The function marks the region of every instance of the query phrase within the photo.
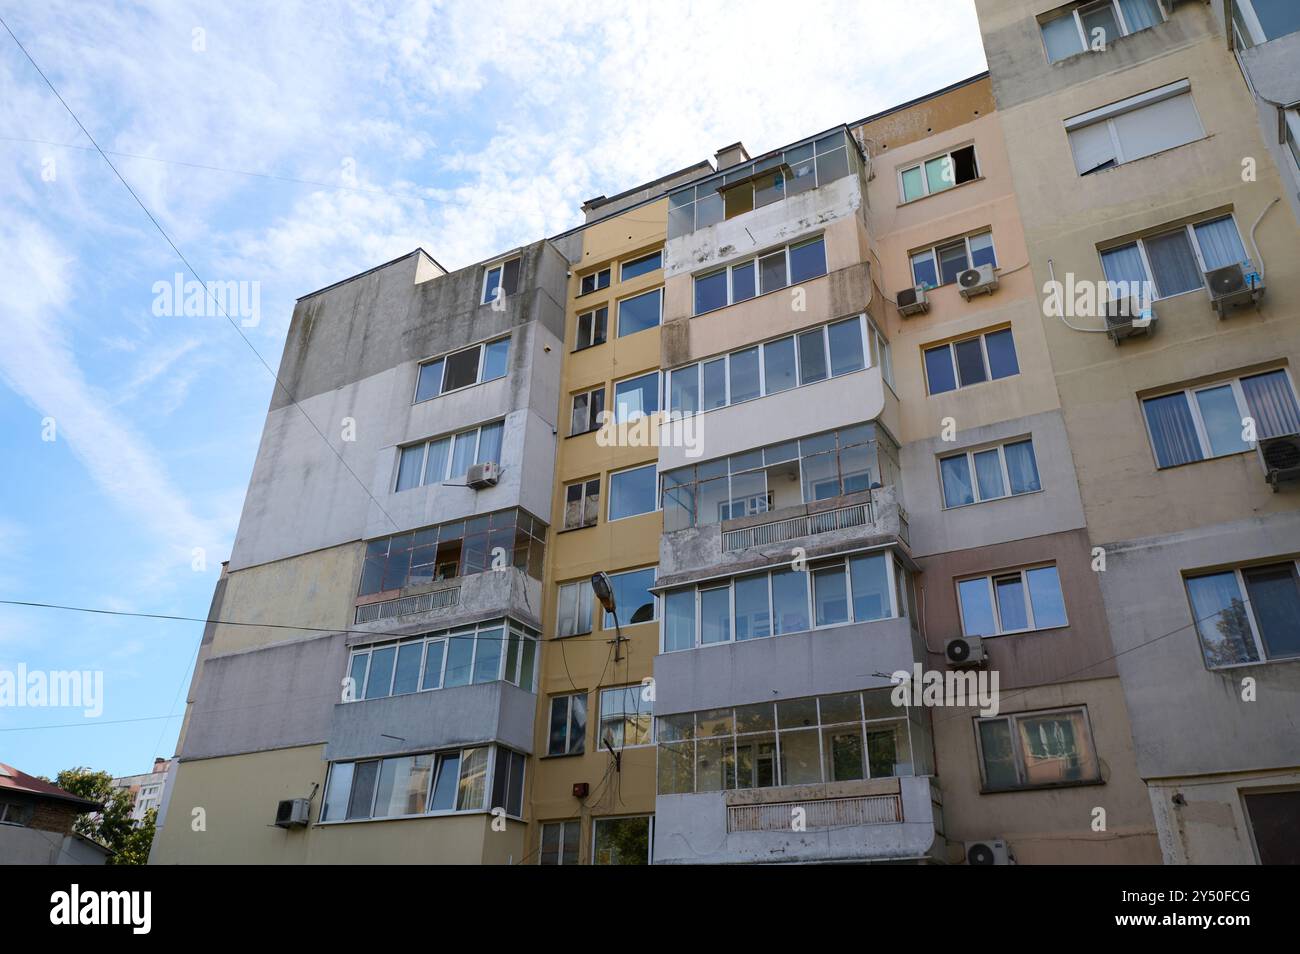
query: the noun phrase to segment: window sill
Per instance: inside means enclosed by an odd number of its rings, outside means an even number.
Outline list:
[[[606,341],[601,341],[592,344],[574,348],[571,352],[573,354],[577,354],[591,349],[606,344]]]
[[[901,208],[913,205],[930,198],[951,193],[960,188],[966,186],[976,183],[985,181],[985,177],[981,175],[957,184],[950,188],[942,190],[938,192],[931,192],[915,198],[901,201],[897,204],[896,208]]]
[[[583,431],[576,432],[572,432],[566,436],[566,440],[591,434],[595,434],[601,430],[600,425]]]
[[[557,634],[550,638],[556,640],[572,639],[577,637],[588,636],[592,634],[593,630],[590,629],[562,635]]]
[[[557,529],[557,534],[561,534],[570,533],[585,529],[589,529],[598,526],[598,521],[575,527],[563,527]]]
[[[1161,473],[1173,471],[1187,467],[1249,455],[1254,455],[1258,452],[1253,448],[1249,448],[1244,450],[1206,457],[1195,460],[1164,466],[1156,465],[1156,472]]]
[[[993,639],[1005,637],[1019,637],[1031,635],[1051,633],[1060,630],[1068,629],[1070,625],[1068,621],[1057,626],[1043,627],[1032,629],[1012,631],[990,634],[975,634],[978,638],[985,639]]]
[[[586,754],[585,750],[579,750],[577,751],[558,753],[549,753],[536,756],[537,760],[553,760],[580,757]]]
[[[1022,793],[1099,786],[1107,784],[1103,778],[1085,780],[1051,783],[1036,785],[1027,785],[1003,788],[989,788],[981,785],[980,795],[991,795],[1015,793]]]
[[[412,401],[412,406],[416,406],[430,402],[442,397],[467,391],[473,388],[488,384],[503,379],[509,375],[501,375],[501,376],[461,386],[421,400]]]
[[[466,809],[445,811],[429,812],[416,814],[370,818],[344,819],[325,821],[318,821],[311,827],[326,827],[348,825],[434,819],[475,815],[490,815],[491,811],[487,809]],[[504,816],[512,821],[523,822],[523,817],[508,814]]]
[[[1268,659],[1211,667],[1207,666],[1206,670],[1211,673],[1222,672],[1234,672],[1253,667],[1266,667],[1280,665],[1300,663],[1300,655],[1288,657],[1281,657],[1273,659]]]

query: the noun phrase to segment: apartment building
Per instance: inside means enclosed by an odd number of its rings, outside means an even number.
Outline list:
[[[525,765],[533,750],[545,553],[551,504],[568,264],[552,244],[538,242],[486,263],[447,273],[423,249],[305,297],[296,306],[235,544],[214,596],[211,618],[234,621],[206,630],[189,696],[167,821],[155,839],[153,862],[518,862],[526,855]]]
[[[1300,348],[1300,243],[1292,211],[1295,169],[1279,147],[1277,122],[1259,122],[1275,51],[1295,38],[1278,35],[1295,17],[1295,4],[1253,0],[1224,5],[1126,0],[1061,4],[1046,0],[976,0],[1000,118],[1036,285],[1045,295],[1042,322],[1134,741],[1138,771],[1146,785],[1166,863],[1263,863],[1296,859],[1293,832],[1300,813],[1300,736],[1295,729],[1300,650],[1300,499],[1294,482],[1299,415],[1293,368]],[[1248,85],[1223,31],[1230,22],[1236,45],[1268,41],[1238,53],[1253,83]]]

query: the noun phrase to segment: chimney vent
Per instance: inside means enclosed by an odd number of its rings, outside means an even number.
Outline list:
[[[720,148],[715,154],[716,169],[721,170],[738,164],[751,159],[742,142],[737,142]]]

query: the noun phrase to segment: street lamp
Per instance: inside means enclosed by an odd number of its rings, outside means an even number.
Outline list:
[[[621,634],[621,629],[617,615],[616,599],[608,575],[603,571],[598,571],[591,576],[591,585],[595,595],[605,611],[615,619],[616,637],[610,641],[615,647],[614,661],[618,662],[621,658],[621,642],[625,639]]]

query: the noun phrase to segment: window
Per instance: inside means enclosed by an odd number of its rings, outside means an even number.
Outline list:
[[[772,252],[695,277],[694,281],[695,315],[702,314],[826,274],[827,268],[824,238],[819,236]]]
[[[1235,0],[1234,7],[1235,32],[1240,46],[1246,48],[1300,31],[1300,10],[1292,0]]]
[[[27,825],[33,812],[32,807],[14,802],[0,802],[0,824],[7,824],[19,826]]]
[[[546,525],[524,511],[512,509],[368,541],[358,596],[363,596],[472,575],[492,568],[494,551],[499,549],[511,557],[512,566],[538,579],[542,579]]]
[[[705,525],[895,484],[898,470],[896,448],[889,436],[877,431],[875,425],[864,423],[665,472],[662,478],[662,500],[665,532]]]
[[[581,350],[606,342],[608,309],[605,305],[592,311],[579,315],[577,319],[576,337],[574,351]]]
[[[955,282],[960,272],[973,267],[997,264],[990,232],[986,231],[913,253],[910,257],[914,284],[932,288]]]
[[[913,763],[912,727],[908,710],[895,707],[887,689],[845,693],[662,716],[657,720],[658,794],[730,791],[799,784],[872,779],[923,774],[929,767]],[[924,739],[918,739],[918,759],[924,759]]]
[[[462,811],[484,811],[491,807],[503,807],[511,817],[521,818],[525,757],[521,754],[496,745],[358,761],[331,763],[320,821],[368,820]],[[492,769],[492,805],[487,805],[489,765]]]
[[[483,305],[514,294],[518,291],[521,259],[515,258],[488,267],[485,271],[482,301]]]
[[[957,585],[964,636],[990,636],[1031,631],[1065,626],[1068,622],[1056,566],[1050,565],[958,581]]]
[[[980,450],[973,450],[939,459],[945,509],[1042,490],[1032,440],[1024,440]]]
[[[620,281],[626,281],[662,268],[662,251],[656,251],[644,256],[622,263],[620,270]]]
[[[1188,577],[1186,585],[1207,668],[1218,668],[1300,657],[1300,582],[1295,561],[1271,563]]]
[[[411,639],[356,648],[350,655],[348,673],[354,689],[353,702],[463,685],[506,681],[532,692],[539,634],[534,630],[512,620],[497,619],[459,628],[434,632]]]
[[[1295,164],[1300,170],[1300,108],[1292,108],[1285,113],[1285,139]]]
[[[814,564],[808,572],[780,569],[669,591],[665,596],[665,618],[663,628],[663,653],[716,644],[806,631],[827,626],[874,621],[903,615],[900,581],[906,579],[906,571],[885,553],[871,553]]]
[[[655,583],[656,567],[651,567],[608,575],[614,597],[618,621],[622,625],[631,625],[655,621],[657,617],[657,601],[651,590]],[[603,616],[603,627],[610,630],[615,629],[614,615],[607,612]]]
[[[644,466],[610,474],[609,495],[610,499],[608,519],[612,521],[654,511],[656,492],[656,465],[651,464]]]
[[[927,349],[924,353],[928,388],[930,395],[938,394],[964,387],[1017,374],[1019,370],[1011,329],[1007,328]]]
[[[1233,217],[1229,215],[1159,233],[1101,252],[1103,268],[1108,282],[1127,282],[1132,289],[1154,279],[1155,297],[1164,298],[1205,288],[1203,273],[1235,263],[1250,264]]]
[[[1246,789],[1242,793],[1253,839],[1260,863],[1264,865],[1300,865],[1300,843],[1293,837],[1300,815],[1300,790],[1276,791],[1253,791]]]
[[[662,313],[662,287],[618,302],[618,321],[617,336],[622,337],[659,326]]]
[[[597,865],[648,865],[651,859],[652,831],[653,816],[593,819],[593,863]]]
[[[1101,0],[1097,2],[1075,4],[1073,8],[1041,22],[1040,26],[1048,60],[1052,63],[1094,48],[1104,51],[1114,39],[1147,29],[1165,21],[1158,0]]]
[[[510,338],[506,337],[481,345],[476,345],[420,365],[415,400],[416,404],[445,393],[506,376]]]
[[[1292,385],[1285,371],[1280,369],[1143,399],[1142,404],[1158,469],[1249,451],[1253,447],[1243,439],[1247,417],[1253,420],[1256,438],[1260,439],[1300,432],[1300,413]]]
[[[597,525],[598,519],[600,492],[600,478],[595,478],[585,481],[581,481],[567,485],[565,489],[565,508],[563,522],[563,529],[567,530]]]
[[[1086,707],[1073,709],[1029,712],[975,720],[977,746],[979,750],[984,788],[989,791],[1100,781],[1101,777]]]
[[[611,268],[606,268],[581,276],[579,296],[589,294],[609,287],[611,278]]]
[[[1139,159],[1202,138],[1204,131],[1191,96],[1188,82],[1184,80],[1089,112],[1064,121],[1078,174],[1086,175]]]
[[[548,740],[548,755],[562,755],[579,754],[584,751],[586,727],[586,693],[576,693],[551,697],[551,701]]]
[[[590,633],[592,629],[593,593],[588,580],[560,584],[558,590],[558,613],[557,638]]]
[[[809,140],[722,172],[697,185],[687,186],[669,194],[668,239],[675,238],[829,183],[858,170],[858,150],[844,131],[840,130],[813,140]]]
[[[659,373],[655,371],[638,377],[617,382],[614,389],[615,400],[614,421],[620,425],[656,413],[659,407]]]
[[[604,411],[605,390],[602,386],[572,396],[570,436],[582,434],[598,429],[601,425]]]
[[[600,722],[598,739],[602,748],[608,743],[617,752],[626,747],[653,744],[653,702],[647,698],[648,687],[639,685],[601,690],[600,695]]]
[[[449,436],[401,448],[395,490],[400,491],[424,485],[438,484],[464,477],[472,464],[490,461],[500,464],[504,422],[498,421]]]
[[[949,189],[957,185],[978,179],[979,172],[974,145],[969,145],[928,159],[922,162],[899,170],[899,184],[902,201],[906,202]]]
[[[873,366],[888,356],[888,343],[865,314],[746,348],[669,372],[666,398],[669,411],[680,414],[692,414],[757,398]]]
[[[563,821],[542,824],[539,865],[579,865],[580,819],[572,819]]]

